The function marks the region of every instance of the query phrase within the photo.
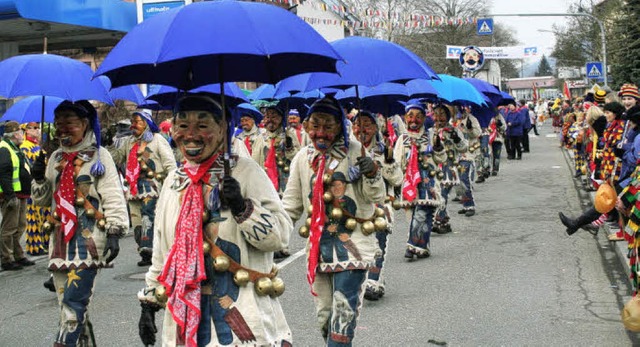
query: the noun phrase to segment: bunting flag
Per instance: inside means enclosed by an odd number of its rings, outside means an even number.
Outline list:
[[[570,90],[569,89],[567,81],[565,81],[564,84],[563,90],[563,94],[567,100],[571,100],[572,99]]]
[[[440,17],[442,18],[425,17],[424,19],[416,20],[404,20],[384,21],[379,18],[365,19],[358,21],[354,21],[339,19],[317,18],[302,16],[301,19],[312,25],[322,24],[327,25],[339,25],[343,27],[356,28],[382,28],[386,27],[397,28],[426,28],[450,25],[457,25],[476,24],[477,19],[467,18],[469,19],[457,18],[458,19]]]
[[[532,97],[534,102],[537,102],[539,97],[537,88],[536,83],[532,83],[533,96]]]

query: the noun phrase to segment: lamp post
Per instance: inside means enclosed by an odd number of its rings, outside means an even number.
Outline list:
[[[489,17],[567,17],[571,16],[580,17],[588,17],[594,20],[598,25],[600,29],[601,35],[602,54],[603,66],[603,80],[604,86],[608,86],[607,69],[607,59],[606,42],[606,38],[604,26],[602,22],[596,17],[588,13],[582,12],[576,13],[544,13],[522,14],[494,14]]]

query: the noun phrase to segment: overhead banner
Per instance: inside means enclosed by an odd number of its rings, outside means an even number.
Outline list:
[[[534,46],[512,46],[510,47],[479,47],[484,55],[484,59],[522,59],[536,57],[538,56],[538,48]],[[458,59],[465,48],[464,46],[454,46],[446,45],[446,59]]]

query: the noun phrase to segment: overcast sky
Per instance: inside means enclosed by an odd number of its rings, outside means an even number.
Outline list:
[[[503,24],[515,31],[515,36],[523,45],[532,46],[538,46],[538,51],[548,56],[551,52],[555,42],[554,35],[549,32],[539,32],[538,29],[545,30],[551,30],[554,23],[562,24],[568,19],[565,17],[495,17],[494,22]],[[493,5],[489,13],[496,14],[564,13],[568,11],[569,4],[575,2],[571,0],[493,0]]]

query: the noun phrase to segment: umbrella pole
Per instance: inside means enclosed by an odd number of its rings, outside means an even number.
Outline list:
[[[224,82],[220,80],[221,101],[222,113],[224,122],[227,122],[228,129],[225,133],[225,142],[224,165],[224,172],[225,176],[230,176],[230,163],[229,163],[231,155],[231,139],[229,135],[229,128],[231,125],[227,120],[226,110],[225,103]]]
[[[40,144],[40,148],[44,148],[44,128],[45,108],[45,96],[43,95],[41,100],[41,120],[40,125],[41,131]]]
[[[365,135],[363,131],[363,128],[362,117],[358,117],[358,123],[360,130],[361,153],[361,156],[364,157],[365,155]],[[358,115],[360,114],[361,110],[361,102],[359,94],[359,89],[358,85],[355,86],[356,100],[358,111]]]

